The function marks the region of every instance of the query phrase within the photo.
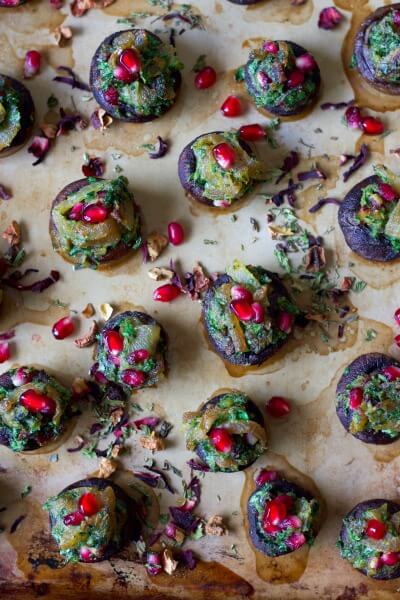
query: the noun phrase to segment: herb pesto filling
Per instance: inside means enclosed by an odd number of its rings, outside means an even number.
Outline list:
[[[20,100],[17,93],[7,82],[7,78],[1,75],[0,76],[0,151],[10,147],[13,141],[21,130],[21,125],[22,117],[20,109]]]
[[[395,16],[399,11],[390,10],[382,18],[373,21],[366,33],[366,42],[368,50],[370,62],[374,70],[377,79],[393,84],[400,84],[400,30],[398,18],[396,23]]]

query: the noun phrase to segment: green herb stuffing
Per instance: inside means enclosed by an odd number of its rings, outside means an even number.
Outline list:
[[[373,22],[367,33],[367,44],[371,60],[376,73],[376,77],[388,83],[395,84],[400,84],[400,64],[398,59],[400,48],[400,29],[395,25],[393,17],[393,11],[389,11],[383,18],[377,21]]]
[[[379,183],[374,183],[367,186],[363,189],[360,204],[360,208],[356,216],[356,220],[368,228],[371,236],[375,239],[387,239],[396,252],[400,252],[400,238],[396,238],[385,233],[386,226],[392,213],[396,208],[399,200],[391,201],[386,201],[380,194]],[[383,184],[387,182],[382,180]]]
[[[7,79],[0,75],[0,151],[9,147],[21,129],[21,123],[20,100],[18,95],[15,90],[10,87],[7,83]]]

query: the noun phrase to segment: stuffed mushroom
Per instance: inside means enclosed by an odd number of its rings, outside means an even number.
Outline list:
[[[60,554],[65,558],[66,562],[98,562],[107,559],[119,551],[126,544],[130,541],[135,541],[139,538],[141,527],[138,512],[138,507],[134,500],[125,493],[119,486],[108,479],[100,478],[89,478],[74,483],[68,486],[57,495],[48,499],[43,508],[48,511],[52,536],[58,544]]]
[[[16,452],[35,450],[56,441],[64,431],[70,412],[71,392],[45,371],[37,369],[31,366],[24,366],[7,371],[0,376],[0,444],[4,445]]]
[[[8,76],[0,74],[0,157],[10,154],[18,149],[25,143],[30,135],[34,121],[34,104],[30,93],[26,87],[18,81]]]
[[[381,499],[372,499],[357,504],[346,516],[343,521],[338,542],[338,546],[342,557],[348,561],[355,568],[365,575],[378,580],[394,579],[400,577],[400,504],[389,500]]]
[[[307,544],[311,545],[319,529],[319,525],[321,508],[319,502],[307,491],[298,485],[284,479],[276,479],[259,486],[249,498],[247,506],[247,514],[250,538],[255,548],[260,552],[270,557],[276,557],[290,553]]]
[[[20,6],[26,3],[28,1],[26,0],[0,0],[0,8],[12,8]]]
[[[213,397],[203,405],[198,412],[184,414],[187,448],[196,452],[199,457],[211,471],[234,472],[242,470],[252,464],[265,451],[267,439],[264,427],[264,420],[260,411],[250,398],[239,391],[232,390]]]
[[[257,181],[264,177],[262,166],[247,143],[241,140],[238,133],[234,131],[226,132],[217,131],[207,134],[202,134],[184,148],[179,158],[178,169],[179,177],[183,187],[193,199],[213,208],[224,209],[232,206],[252,189]]]
[[[263,1],[264,0],[227,0],[230,1],[232,3],[242,5],[251,5],[259,3]]]
[[[111,115],[116,119],[132,122],[143,122],[150,121],[159,117],[169,110],[176,101],[181,82],[180,72],[182,65],[177,57],[173,46],[164,42],[155,34],[144,29],[132,29],[114,33],[106,38],[97,49],[91,63],[90,76],[90,85],[97,102]]]
[[[397,176],[388,169],[382,165],[376,165],[375,170],[375,175],[365,179],[351,189],[340,206],[338,214],[338,220],[347,244],[355,253],[368,260],[383,262],[388,262],[400,258],[400,187]]]
[[[132,194],[128,189],[128,180],[121,176],[111,180],[89,178],[76,181],[66,186],[57,196],[52,204],[50,220],[50,231],[53,247],[64,259],[80,268],[86,267],[97,268],[123,257],[140,246],[141,242],[139,213]]]
[[[378,353],[370,353],[361,356],[356,359],[347,367],[338,383],[336,393],[336,408],[337,414],[344,428],[358,439],[366,443],[381,444],[390,444],[400,437],[400,420],[399,416],[400,400],[400,363],[388,356]]]
[[[302,47],[292,42],[267,40],[263,43],[262,47],[251,51],[249,59],[244,68],[244,81],[248,92],[257,108],[266,110],[274,115],[283,116],[291,116],[300,114],[316,100],[320,86],[320,70],[313,56]]]
[[[157,321],[145,313],[134,311],[127,311],[117,315],[108,321],[100,333],[96,353],[95,372],[103,375],[109,381],[120,384],[127,390],[137,389],[156,385],[164,376],[166,365],[165,357],[167,342],[165,331]]]
[[[295,317],[299,311],[290,299],[287,291],[277,275],[261,267],[247,266],[236,260],[231,267],[214,281],[204,298],[202,309],[203,322],[210,342],[216,351],[226,363],[245,366],[260,365],[278,351],[288,340],[294,324]]]
[[[400,47],[400,3],[395,3],[378,9],[363,22],[355,38],[354,53],[354,65],[367,83],[385,94],[396,95],[400,94],[400,63],[399,59]]]

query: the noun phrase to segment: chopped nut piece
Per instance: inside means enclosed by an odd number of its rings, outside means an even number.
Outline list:
[[[73,0],[71,6],[71,10],[72,14],[76,17],[81,17],[88,11],[93,8],[104,8],[112,4],[116,0]]]
[[[101,316],[107,321],[112,315],[114,311],[113,307],[108,303],[104,303],[100,304],[99,309]]]
[[[173,557],[172,553],[170,549],[167,548],[163,550],[162,557],[162,561],[163,569],[167,574],[171,575],[176,569],[178,565],[177,561],[173,559]]]
[[[97,321],[92,321],[92,323],[88,332],[80,338],[76,339],[75,340],[74,342],[77,347],[82,348],[90,346],[95,343],[96,339],[96,335],[98,331]]]
[[[111,125],[114,119],[108,114],[106,112],[103,108],[97,108],[92,114],[90,118],[93,127],[102,131]]]
[[[50,123],[43,123],[39,126],[45,136],[50,139],[54,139],[57,135],[58,125]]]
[[[59,26],[61,27],[57,27],[54,33],[55,39],[57,45],[62,46],[69,40],[72,38],[72,31],[70,27],[66,26]]]
[[[166,280],[167,281],[171,281],[174,275],[174,271],[170,269],[162,267],[161,268],[157,267],[154,267],[148,271],[148,274],[150,278],[156,281]]]
[[[7,241],[10,246],[16,246],[20,244],[21,238],[21,229],[19,223],[13,220],[11,223],[3,233],[2,238]]]
[[[110,417],[111,422],[113,426],[116,426],[121,420],[124,414],[124,409],[122,408],[117,408],[111,412]]]
[[[84,309],[83,309],[81,314],[86,318],[90,318],[91,317],[95,314],[95,310],[93,304],[89,303],[88,303]]]
[[[90,389],[86,380],[80,377],[78,377],[73,380],[72,387],[72,391],[74,395],[79,396],[83,396],[89,393]]]
[[[149,436],[142,436],[139,441],[142,447],[149,450],[153,452],[163,450],[165,449],[165,443],[164,439],[159,436],[154,430]]]
[[[148,254],[151,261],[155,261],[166,247],[168,244],[168,238],[164,235],[157,232],[152,232],[148,237],[146,243]]]
[[[114,460],[107,458],[102,458],[100,461],[99,465],[98,476],[100,478],[107,478],[116,471],[117,467],[117,466]]]
[[[210,285],[210,279],[206,276],[202,267],[200,263],[196,262],[193,268],[194,292],[198,295],[205,292],[209,289]]]
[[[282,226],[268,225],[268,227],[271,237],[273,240],[278,239],[282,237],[290,237],[294,235],[292,230],[290,228]]]
[[[354,278],[347,276],[345,277],[344,277],[340,285],[340,290],[345,292],[350,290],[354,280]]]
[[[210,517],[207,522],[205,526],[205,531],[206,535],[218,536],[222,536],[226,534],[226,528],[224,524],[221,516],[215,515]]]

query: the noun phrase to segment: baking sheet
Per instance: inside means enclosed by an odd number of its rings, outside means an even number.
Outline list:
[[[53,267],[62,273],[61,281],[41,295],[8,296],[1,314],[1,330],[17,324],[12,360],[1,367],[33,362],[51,370],[66,382],[85,375],[91,363],[92,348],[77,350],[71,340],[54,341],[49,326],[66,311],[56,306],[57,299],[80,312],[89,301],[96,307],[107,301],[117,309],[140,306],[160,320],[169,335],[169,377],[156,389],[139,391],[135,399],[146,411],[150,408],[175,424],[165,451],[156,454],[157,464],[167,459],[190,477],[180,423],[183,411],[194,409],[220,387],[237,387],[250,395],[261,408],[271,395],[284,395],[293,400],[294,410],[288,421],[268,423],[269,450],[254,467],[273,465],[291,476],[318,488],[326,503],[326,519],[310,553],[267,566],[249,545],[245,532],[243,510],[253,469],[247,474],[207,474],[202,481],[203,496],[199,510],[204,516],[223,515],[230,533],[222,538],[207,537],[189,545],[202,560],[195,571],[149,578],[141,566],[119,557],[100,565],[71,566],[55,570],[44,564],[37,568],[28,558],[46,553],[50,543],[46,515],[39,509],[44,500],[68,484],[96,471],[98,461],[65,451],[93,419],[86,411],[75,425],[69,440],[57,450],[59,462],[51,463],[47,454],[23,456],[0,447],[0,465],[8,470],[0,476],[0,504],[9,507],[0,517],[5,532],[0,535],[0,589],[3,598],[103,598],[116,593],[122,598],[148,597],[163,598],[255,597],[260,598],[393,598],[399,582],[375,582],[357,573],[339,557],[335,544],[342,516],[358,501],[377,496],[398,497],[398,444],[382,450],[362,444],[344,432],[334,412],[334,386],[343,367],[363,351],[388,351],[393,337],[392,316],[399,302],[398,267],[371,266],[353,257],[346,248],[336,222],[336,208],[329,206],[311,220],[306,208],[326,191],[340,199],[348,188],[370,172],[371,162],[346,185],[338,178],[335,165],[341,153],[353,153],[360,143],[359,134],[342,127],[339,113],[316,109],[301,120],[283,123],[277,133],[278,150],[259,145],[260,157],[275,169],[291,148],[301,152],[304,167],[316,160],[332,173],[324,190],[308,189],[298,197],[309,226],[324,236],[330,259],[369,283],[364,293],[351,296],[361,315],[354,335],[335,351],[320,353],[299,345],[265,370],[233,379],[206,344],[199,321],[200,305],[184,298],[166,306],[153,303],[151,296],[154,285],[139,255],[107,272],[74,271],[53,252],[47,232],[49,208],[54,197],[65,184],[80,177],[84,151],[106,159],[106,175],[112,177],[117,163],[129,180],[142,210],[147,231],[164,231],[171,220],[183,222],[188,240],[181,248],[168,248],[156,264],[167,265],[170,259],[178,259],[184,269],[191,269],[198,259],[208,271],[222,270],[234,258],[276,270],[273,247],[267,231],[265,201],[254,194],[232,220],[230,215],[215,216],[189,204],[177,180],[177,157],[185,144],[202,132],[264,120],[247,102],[244,117],[227,121],[217,111],[223,99],[237,88],[231,74],[246,58],[249,46],[266,37],[294,40],[315,54],[322,70],[323,88],[321,102],[349,100],[353,95],[338,54],[350,24],[382,3],[339,0],[347,19],[336,31],[326,32],[317,28],[319,10],[330,4],[323,0],[309,0],[302,7],[292,7],[289,0],[270,0],[248,10],[223,0],[194,0],[205,20],[206,31],[192,30],[177,38],[177,51],[185,63],[184,82],[177,106],[159,121],[139,126],[114,124],[103,133],[91,129],[59,138],[43,164],[32,168],[32,156],[24,150],[0,162],[0,182],[13,190],[13,200],[0,202],[0,226],[4,230],[12,218],[22,222],[28,264],[46,273]],[[87,116],[95,109],[87,94],[51,82],[58,64],[70,66],[87,82],[90,58],[103,37],[122,27],[115,22],[132,11],[149,10],[146,0],[118,0],[106,10],[93,10],[80,20],[71,16],[67,7],[60,12],[50,9],[46,0],[34,0],[17,10],[0,11],[0,72],[21,77],[23,56],[28,49],[41,48],[45,56],[43,72],[29,83],[41,123],[47,111],[46,100],[54,92],[64,109],[74,107]],[[396,169],[398,159],[388,151],[400,145],[396,123],[397,111],[382,115],[390,135],[380,140],[368,140],[378,161],[384,159]],[[216,86],[200,93],[193,88],[191,67],[202,53],[220,74]],[[171,151],[159,162],[150,161],[141,145],[154,142],[157,135],[170,139]],[[125,470],[142,464],[146,455],[133,436],[130,454],[119,461]],[[68,24],[74,31],[73,43],[62,49],[54,44],[54,28]],[[10,524],[22,513],[28,516],[13,535],[9,533]],[[161,512],[173,502],[166,492],[161,497]],[[19,495],[26,484],[32,485],[32,493],[22,500]],[[255,218],[261,225],[260,233],[253,232],[249,218]],[[369,328],[379,335],[371,342],[364,341]],[[216,240],[217,244],[204,245],[204,239]],[[82,333],[89,325],[81,318]],[[172,475],[173,483],[179,488],[179,479]]]

